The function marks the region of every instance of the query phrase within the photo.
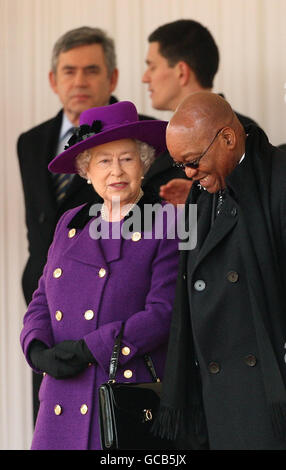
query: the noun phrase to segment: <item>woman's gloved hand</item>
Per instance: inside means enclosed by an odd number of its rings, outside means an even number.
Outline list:
[[[59,343],[55,346],[56,354],[57,358],[67,362],[71,365],[79,366],[86,366],[90,363],[97,363],[94,357],[88,348],[84,340],[82,339],[80,340],[66,340]]]
[[[29,350],[29,356],[34,367],[57,379],[63,379],[75,376],[84,370],[90,362],[95,362],[94,358],[89,351],[83,340],[75,341],[64,341],[51,348],[49,348],[43,343],[35,339],[31,344]],[[62,343],[79,343],[76,347],[73,344],[73,350],[71,350],[71,344],[61,347]],[[92,356],[93,361],[90,361],[90,356]],[[75,349],[78,351],[76,355]]]

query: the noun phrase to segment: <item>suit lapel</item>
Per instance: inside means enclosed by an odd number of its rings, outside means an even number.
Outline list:
[[[41,202],[41,207],[45,208],[45,212],[49,212],[49,208],[54,212],[56,208],[56,202],[54,192],[52,176],[47,168],[49,161],[55,156],[56,148],[56,144],[60,130],[62,117],[62,111],[56,117],[48,122],[43,132],[39,135],[39,139],[36,143],[39,154],[34,157],[38,159],[35,163],[33,171],[35,176],[34,180],[34,184],[38,186],[38,197]]]
[[[45,159],[45,163],[46,169],[51,160],[56,156],[56,152],[59,138],[63,115],[62,109],[50,123],[49,127],[46,131],[45,136],[45,142],[43,142],[43,150]]]

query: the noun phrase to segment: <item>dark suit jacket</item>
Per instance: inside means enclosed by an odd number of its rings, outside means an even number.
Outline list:
[[[284,151],[286,151],[286,144],[281,144],[277,147]]]
[[[35,127],[20,135],[17,145],[18,156],[24,194],[28,243],[29,257],[22,278],[22,287],[27,304],[31,301],[32,295],[36,288],[46,261],[48,249],[52,241],[55,228],[60,216],[67,210],[82,204],[98,200],[98,196],[91,185],[86,184],[86,181],[76,174],[61,205],[57,206],[53,182],[53,176],[48,170],[48,163],[54,158],[57,146],[63,115],[61,110],[55,117]],[[184,172],[178,168],[173,168],[169,154],[163,154],[149,171],[144,180],[143,187],[148,185],[157,191],[161,185],[175,177],[185,177]],[[140,114],[140,120],[154,118]],[[117,102],[116,98],[111,97],[110,103]]]

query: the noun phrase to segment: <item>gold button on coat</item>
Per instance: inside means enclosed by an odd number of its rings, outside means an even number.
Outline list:
[[[60,268],[58,268],[54,270],[53,275],[54,278],[59,278],[62,274],[62,269]]]
[[[84,316],[86,320],[90,320],[94,318],[94,314],[93,310],[87,310],[84,314]]]
[[[122,354],[126,356],[130,354],[130,352],[131,352],[129,347],[126,346],[122,348]]]
[[[56,406],[55,404],[54,411],[54,412],[57,416],[61,414],[62,413],[62,409],[60,405],[58,403]]]
[[[125,370],[124,373],[124,377],[129,379],[130,378],[131,378],[133,374],[131,370]]]
[[[141,233],[139,232],[134,232],[132,235],[132,241],[133,241],[135,242],[140,240],[141,238]]]
[[[80,410],[81,414],[84,415],[88,412],[88,406],[86,404],[82,404],[84,405],[81,405]]]
[[[101,277],[101,278],[105,276],[106,274],[106,270],[103,268],[101,268],[98,273],[99,277]]]
[[[59,310],[57,310],[55,314],[55,317],[57,321],[61,321],[63,317],[63,315],[61,311]]]
[[[73,238],[74,237],[76,233],[76,229],[74,228],[73,228],[69,230],[68,235],[69,238]]]

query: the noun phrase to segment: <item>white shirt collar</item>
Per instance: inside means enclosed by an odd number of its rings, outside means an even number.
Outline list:
[[[58,155],[64,151],[64,148],[72,133],[72,131],[74,127],[65,114],[63,114],[63,117],[60,131],[58,143],[56,151],[56,155]]]
[[[245,153],[244,153],[239,161],[239,164],[242,162],[245,157]]]

